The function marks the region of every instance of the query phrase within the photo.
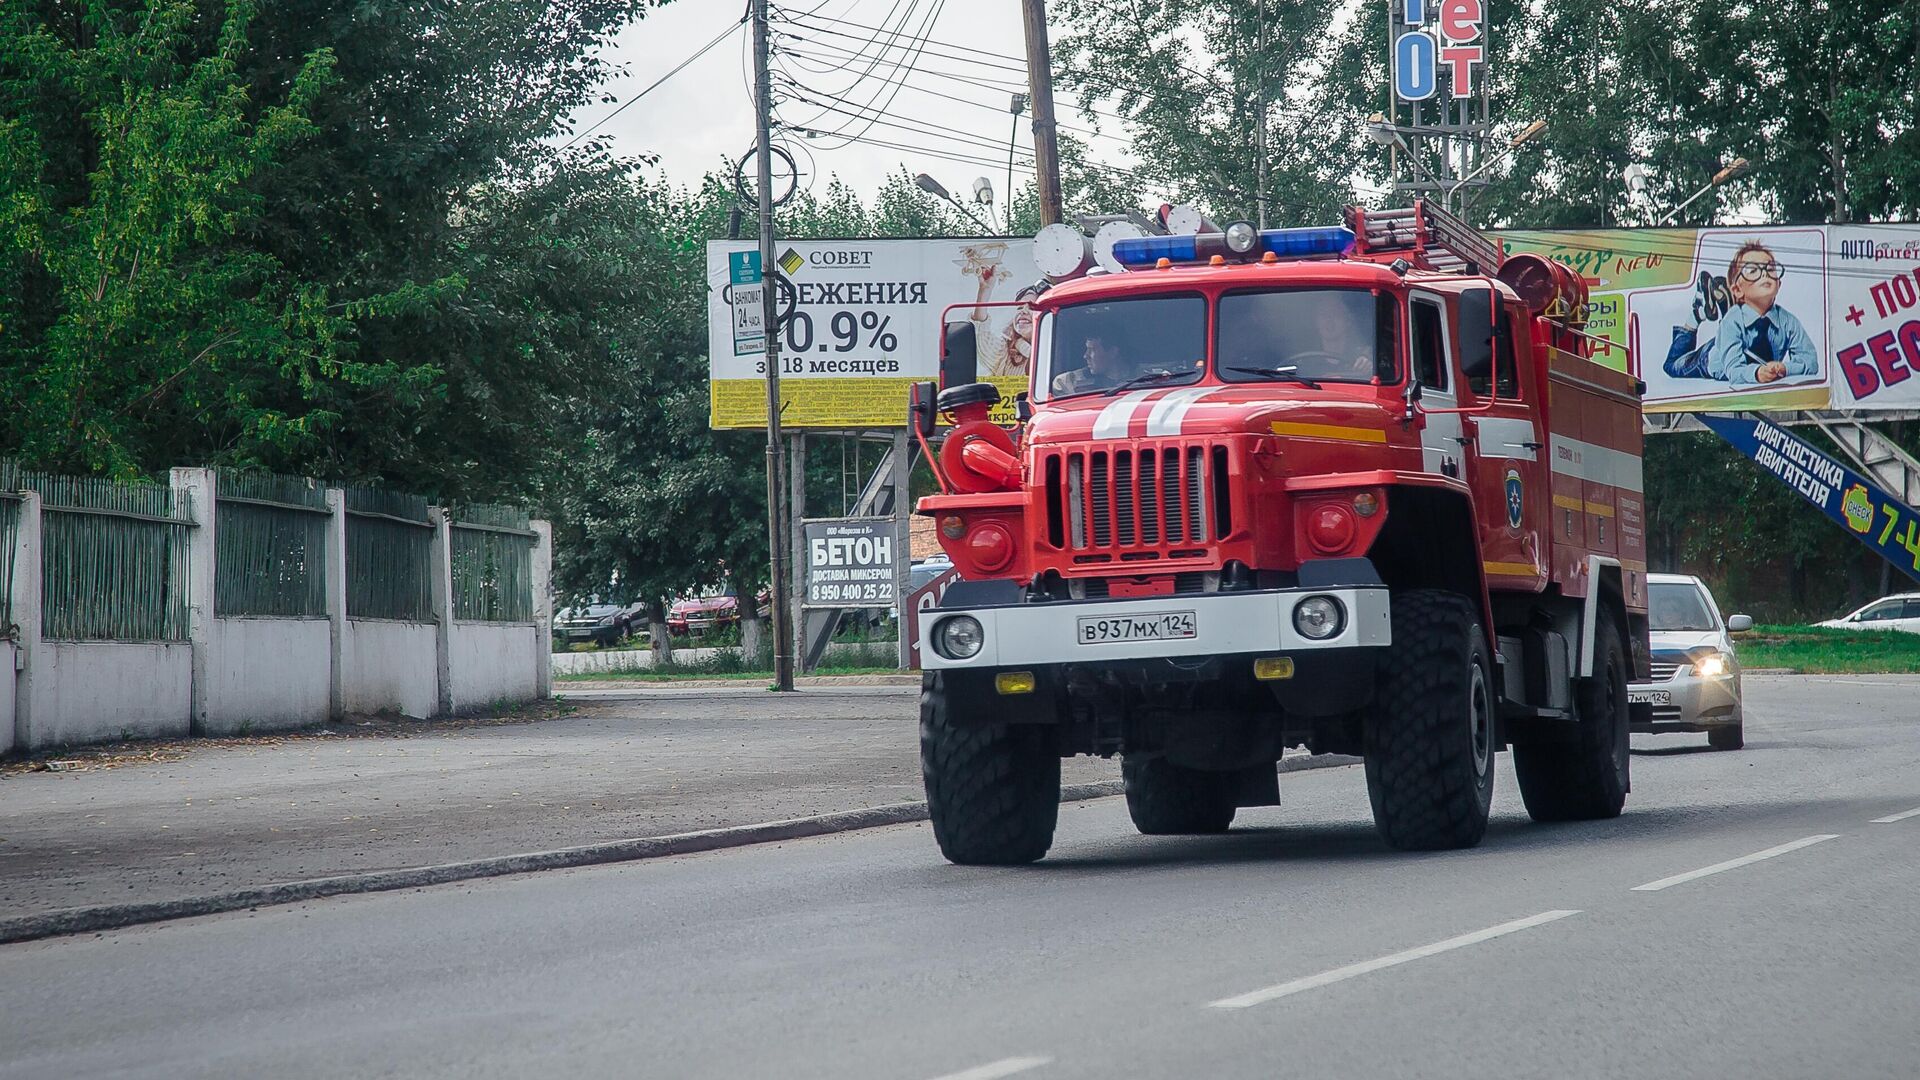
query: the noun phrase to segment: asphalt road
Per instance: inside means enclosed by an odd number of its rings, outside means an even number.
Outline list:
[[[1748,750],[1711,754],[1699,735],[1639,739],[1628,811],[1615,822],[1532,826],[1504,771],[1487,841],[1473,852],[1396,854],[1375,839],[1358,768],[1285,776],[1282,808],[1246,811],[1232,835],[1197,840],[1135,836],[1117,798],[1065,807],[1051,858],[1021,870],[960,869],[941,862],[925,826],[903,826],[775,846],[362,897],[0,948],[0,1075],[867,1077],[901,1080],[1147,1076],[1913,1077],[1920,1061],[1920,814],[1883,821],[1920,807],[1920,679],[1749,678]]]

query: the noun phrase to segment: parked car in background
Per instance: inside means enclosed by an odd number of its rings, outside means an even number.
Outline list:
[[[727,627],[739,625],[741,616],[740,605],[736,590],[731,585],[693,597],[684,597],[671,604],[667,617],[667,625],[670,632],[677,636],[702,635]],[[771,598],[769,589],[763,588],[755,597],[757,615],[763,617],[768,613]]]
[[[608,647],[626,638],[645,624],[644,604],[620,605],[596,602],[564,608],[555,614],[552,633],[559,642],[570,645],[589,641],[600,647]]]
[[[1628,686],[1634,732],[1706,732],[1714,750],[1736,750],[1744,746],[1744,722],[1740,671],[1730,633],[1751,629],[1752,618],[1738,614],[1724,620],[1710,592],[1699,578],[1686,575],[1652,574],[1648,577],[1651,663],[1651,680]]]
[[[942,553],[911,564],[909,575],[909,593],[917,591],[941,575],[953,569],[951,558]]]
[[[1815,624],[1821,627],[1858,630],[1898,630],[1920,633],[1920,593],[1907,593],[1882,598],[1871,602],[1842,617]]]

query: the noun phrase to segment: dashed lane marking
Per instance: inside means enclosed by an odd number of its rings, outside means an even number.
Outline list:
[[[1438,942],[1332,970],[1212,1002],[1209,1007],[1235,1009],[1246,1008],[1449,951],[1466,947],[1579,914],[1579,910],[1552,910]]]
[[[1010,1057],[939,1077],[935,1080],[997,1080],[1049,1064],[1053,1059],[1049,1057],[1029,1056],[1025,1057]]]
[[[1920,815],[1920,806],[1903,812],[1897,813],[1874,819],[1870,823],[1893,823]]]
[[[1669,887],[1741,867],[1788,853],[1825,841],[1837,838],[1839,834],[1818,834],[1741,857],[1654,881],[1634,887],[1632,891],[1661,891]]]

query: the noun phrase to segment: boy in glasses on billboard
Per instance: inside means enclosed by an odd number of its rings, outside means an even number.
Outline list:
[[[1724,316],[1709,355],[1709,375],[1733,384],[1766,384],[1789,376],[1817,374],[1817,352],[1799,319],[1776,303],[1784,270],[1773,253],[1757,240],[1742,244],[1730,263],[1727,282],[1735,306]]]

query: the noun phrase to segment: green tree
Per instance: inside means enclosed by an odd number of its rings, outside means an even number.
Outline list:
[[[1078,95],[1087,123],[1123,127],[1142,163],[1125,182],[1135,191],[1146,188],[1204,208],[1220,218],[1257,217],[1257,151],[1263,126],[1270,160],[1265,192],[1271,221],[1275,226],[1328,221],[1348,199],[1351,164],[1336,151],[1341,141],[1359,129],[1351,110],[1329,110],[1327,99],[1289,93],[1293,88],[1311,86],[1326,56],[1316,43],[1324,40],[1336,17],[1337,5],[1266,3],[1265,49],[1261,49],[1256,0],[1203,0],[1182,4],[1144,4],[1134,0],[1063,0],[1049,14],[1066,27],[1056,42],[1056,73],[1062,89]],[[1264,120],[1257,109],[1263,84],[1271,102]]]
[[[175,447],[182,430],[266,448],[289,448],[312,436],[328,417],[314,400],[324,387],[352,386],[405,396],[418,386],[417,373],[401,365],[355,363],[340,346],[356,315],[403,308],[405,296],[369,294],[348,306],[244,241],[262,202],[255,184],[314,134],[308,113],[329,84],[331,54],[313,50],[292,70],[274,104],[256,106],[239,74],[255,9],[243,0],[220,3],[210,44],[201,9],[187,0],[151,0],[129,11],[96,4],[60,19],[12,7],[0,19],[0,152],[7,184],[0,206],[0,404],[10,418],[0,448],[60,467],[128,474],[155,468],[154,452]],[[281,402],[263,402],[259,390],[270,379],[292,388]]]

